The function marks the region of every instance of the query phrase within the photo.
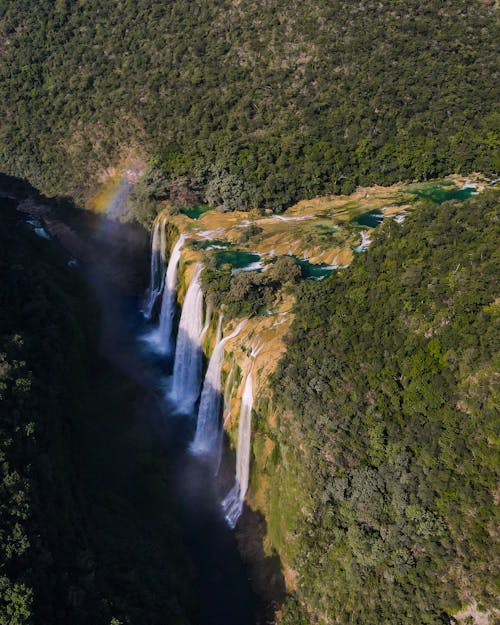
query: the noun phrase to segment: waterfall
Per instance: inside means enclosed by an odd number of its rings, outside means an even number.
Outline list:
[[[187,291],[182,311],[178,332],[171,390],[169,394],[170,398],[176,405],[179,412],[191,413],[198,398],[201,383],[202,363],[201,337],[203,318],[203,295],[200,281],[201,265],[197,262],[192,280]]]
[[[223,501],[222,504],[226,519],[231,528],[235,527],[243,508],[243,504],[248,487],[249,481],[250,459],[251,429],[251,422],[253,399],[252,366],[247,375],[242,397],[238,428],[238,437],[236,463],[236,479],[235,484]]]
[[[190,450],[197,455],[206,456],[214,465],[215,470],[218,470],[221,455],[223,427],[220,417],[222,396],[221,391],[221,372],[224,356],[224,347],[226,343],[237,335],[245,324],[247,320],[243,320],[230,335],[222,339],[218,335],[217,343],[211,356],[205,378],[199,406],[196,432]]]
[[[166,219],[161,217],[155,221],[152,234],[150,270],[150,283],[146,293],[143,309],[143,314],[147,319],[151,319],[155,304],[164,287],[165,279],[165,273],[164,269],[165,265],[166,253],[165,247],[166,241]]]
[[[151,335],[150,341],[156,345],[157,351],[161,353],[170,354],[172,350],[172,340],[173,324],[176,306],[177,284],[177,271],[181,253],[181,249],[186,239],[186,235],[182,234],[175,244],[172,250],[164,280],[163,294],[159,319],[159,326]]]
[[[368,231],[361,231],[361,244],[354,248],[354,251],[358,253],[365,252],[368,247],[371,243],[371,241],[370,236]]]

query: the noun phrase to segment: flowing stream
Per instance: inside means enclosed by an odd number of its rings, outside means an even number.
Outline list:
[[[366,251],[369,246],[371,242],[370,236],[368,231],[361,231],[361,244],[354,248],[354,252],[360,253]]]

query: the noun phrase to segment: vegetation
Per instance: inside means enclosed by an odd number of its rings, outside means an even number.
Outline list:
[[[232,276],[232,267],[229,263],[217,268],[214,258],[209,256],[210,261],[203,271],[202,276],[202,286],[213,308],[217,309],[223,305],[226,318],[244,317],[248,318],[259,314],[263,314],[275,304],[283,287],[289,289],[297,283],[301,276],[301,268],[291,257],[282,256],[266,272],[252,271],[243,271]]]
[[[131,150],[146,157],[148,167],[136,207],[141,219],[151,220],[151,199],[167,197],[184,204],[205,202],[228,210],[253,207],[282,208],[298,199],[331,192],[349,193],[355,186],[436,177],[456,171],[489,173],[499,165],[494,160],[498,119],[495,115],[496,17],[494,0],[406,1],[291,0],[285,3],[275,0],[230,2],[226,0],[153,2],[149,0],[118,2],[97,0],[69,1],[15,0],[0,6],[0,170],[27,178],[48,195],[73,196],[77,202],[88,199],[104,169],[129,155]]]
[[[0,394],[0,623],[4,625],[91,624],[100,625],[165,624],[186,625],[190,610],[189,569],[184,558],[175,512],[166,492],[165,466],[154,446],[151,432],[133,411],[143,392],[98,358],[96,340],[98,333],[96,307],[77,275],[67,270],[48,244],[19,223],[20,215],[7,205],[15,203],[2,198],[0,214]]]
[[[292,334],[273,384],[281,416],[277,436],[279,462],[271,473],[268,516],[270,537],[287,565],[297,572],[297,593],[283,609],[282,624],[435,625],[448,623],[461,606],[477,602],[480,611],[498,608],[498,561],[493,555],[498,519],[494,501],[498,480],[498,344],[499,306],[496,277],[499,270],[498,192],[491,190],[462,203],[425,204],[399,225],[389,220],[380,226],[382,235],[365,254],[358,255],[349,269],[338,271],[320,283],[301,282]]]
[[[144,174],[129,194],[125,217],[150,225],[162,200],[169,200],[172,215],[181,212],[196,219],[210,206],[221,210],[282,209],[303,198],[353,191],[357,186],[428,180],[455,172],[493,174],[498,167],[496,0],[370,0],[154,1],[150,0],[7,0],[0,7],[0,170],[25,179],[66,206],[87,204],[111,166],[138,163]],[[498,292],[498,194],[492,189],[462,202],[445,200],[473,192],[414,188],[422,203],[401,225],[385,219],[367,253],[358,254],[351,266],[318,283],[298,280],[306,270],[288,256],[262,272],[234,272],[209,253],[201,281],[212,305],[231,317],[265,314],[290,289],[297,295],[293,330],[267,402],[279,418],[277,428],[265,422],[267,406],[256,407],[256,438],[266,431],[274,446],[265,469],[269,536],[297,590],[282,607],[281,625],[444,625],[465,604],[493,610],[499,582],[491,545],[498,532],[493,497],[498,484]],[[71,275],[47,245],[17,225],[15,213],[0,209],[0,625],[92,624],[99,625],[185,625],[190,615],[189,567],[185,560],[172,503],[165,492],[165,465],[155,452],[153,437],[132,411],[142,392],[98,357],[96,307],[76,275]],[[303,242],[346,240],[362,224],[344,220],[341,236],[330,223]],[[267,233],[252,223],[231,243],[249,248],[253,238]]]

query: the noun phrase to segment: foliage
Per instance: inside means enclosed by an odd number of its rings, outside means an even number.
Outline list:
[[[225,264],[218,269],[214,260],[209,257],[209,261],[202,272],[202,286],[214,308],[224,307],[225,314],[228,318],[247,317],[263,314],[275,304],[283,287],[290,289],[297,283],[301,275],[301,269],[290,256],[279,258],[266,272],[252,271],[241,271],[232,276],[232,268],[230,264]]]
[[[336,623],[404,625],[450,623],[450,615],[473,599],[485,610],[496,607],[498,562],[493,555],[498,516],[493,502],[498,482],[498,334],[499,311],[497,287],[499,260],[498,192],[492,190],[462,203],[426,204],[399,225],[389,221],[380,227],[382,236],[348,268],[319,283],[301,283],[294,325],[287,350],[274,381],[274,394],[283,415],[278,428],[278,443],[282,460],[272,478],[268,512],[271,537],[287,564],[298,572],[298,591],[284,611],[282,623]]]
[[[134,150],[147,153],[151,170],[165,192],[194,201],[193,195],[225,210],[254,207],[281,208],[301,198],[333,192],[350,193],[356,186],[438,177],[451,172],[493,171],[499,117],[495,115],[496,17],[494,0],[475,1],[453,0],[395,3],[391,0],[352,3],[346,0],[230,1],[77,1],[7,0],[0,8],[0,169],[29,179],[46,194],[88,199],[104,169]]]
[[[0,216],[0,400],[0,624],[7,625],[123,624],[186,625],[190,608],[189,574],[172,505],[165,491],[165,465],[154,451],[153,435],[133,413],[142,392],[98,357],[98,328],[96,307],[78,276],[66,268],[52,246],[29,231],[9,201],[2,198]]]
[[[242,244],[247,243],[251,239],[261,234],[265,230],[254,223],[252,223],[243,227],[238,243]]]

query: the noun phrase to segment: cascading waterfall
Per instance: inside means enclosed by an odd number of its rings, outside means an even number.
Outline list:
[[[371,243],[369,232],[365,231],[361,231],[361,244],[354,248],[354,252],[360,253],[366,251],[367,249]]]
[[[224,346],[230,340],[235,338],[247,321],[243,320],[231,334],[222,339],[218,335],[218,340],[210,359],[203,386],[198,413],[197,427],[194,439],[191,445],[191,451],[197,455],[203,455],[213,463],[214,469],[218,470],[221,456],[223,427],[220,417],[222,396],[221,391],[221,373],[224,356]],[[218,323],[220,329],[221,318]]]
[[[207,305],[205,312],[205,324],[202,330],[201,335],[201,341],[203,341],[207,332],[208,332],[210,325],[212,313],[212,307],[209,302]],[[219,329],[218,327],[218,331],[219,333]]]
[[[201,338],[203,319],[203,294],[200,280],[201,264],[196,263],[194,274],[188,289],[182,310],[178,331],[171,389],[168,396],[175,404],[179,412],[191,413],[198,398],[201,384],[202,364]]]
[[[175,244],[172,250],[164,280],[163,293],[158,328],[153,331],[148,340],[155,345],[156,349],[159,353],[170,354],[172,351],[172,344],[173,324],[176,306],[178,264],[180,259],[181,251],[183,245],[186,239],[186,235],[182,234]]]
[[[243,508],[243,504],[248,487],[249,481],[250,459],[251,429],[251,419],[253,403],[253,392],[252,371],[253,367],[250,367],[245,383],[241,404],[238,428],[238,437],[236,461],[236,479],[235,484],[223,501],[222,504],[226,519],[231,528],[235,527]]]
[[[152,235],[151,251],[150,280],[150,284],[147,291],[143,308],[143,314],[147,319],[151,319],[155,304],[164,287],[165,281],[165,269],[166,251],[165,247],[166,241],[166,228],[167,220],[161,216],[154,224]]]

